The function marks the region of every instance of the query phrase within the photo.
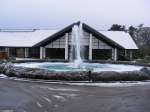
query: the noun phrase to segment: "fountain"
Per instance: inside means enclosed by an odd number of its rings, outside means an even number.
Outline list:
[[[81,48],[81,42],[80,44],[83,35],[81,34],[83,33],[82,28],[82,24],[80,23],[79,27],[78,25],[74,25],[72,29],[72,33],[71,44],[70,59],[72,63],[73,61],[73,67],[78,68],[80,68],[80,66],[82,63],[83,62],[81,56],[81,51],[82,53]]]
[[[42,63],[36,63],[30,62],[32,63],[27,63],[15,64],[15,66],[20,66],[32,68],[38,68],[47,69],[47,70],[60,72],[65,71],[88,71],[89,69],[95,72],[108,71],[127,71],[140,70],[141,68],[141,66],[127,65],[120,64],[116,65],[114,64],[110,64],[92,63],[86,63],[82,61],[85,59],[84,56],[85,55],[81,56],[83,53],[84,55],[84,49],[81,48],[83,48],[81,43],[83,38],[83,30],[82,23],[78,24],[80,25],[75,24],[72,29],[72,33],[71,42],[70,46],[71,46],[69,53],[70,62],[68,63],[64,63],[60,62],[54,63],[55,62],[51,63],[50,62]]]
[[[44,77],[44,79],[59,80],[87,80],[92,81],[90,80],[102,81],[100,80],[104,81],[104,78],[107,82],[108,80],[112,81],[114,76],[114,80],[136,80],[137,80],[138,77],[140,81],[144,76],[146,80],[147,78],[147,76],[143,75],[138,75],[143,73],[141,72],[142,66],[127,65],[121,64],[115,65],[117,64],[111,64],[91,63],[87,63],[83,62],[84,56],[84,47],[82,42],[83,36],[83,28],[81,23],[78,25],[74,25],[72,29],[72,33],[71,44],[69,42],[69,44],[71,47],[69,54],[70,62],[68,63],[56,62],[58,63],[50,62],[45,62],[41,63],[37,62],[25,63],[21,63],[15,64],[14,70],[7,70],[6,68],[6,71],[14,71],[17,73],[8,73],[8,75],[11,74],[16,74],[20,73],[20,70],[21,68],[22,75],[21,73],[19,77],[34,77],[37,75],[38,78]],[[116,78],[117,74],[118,75],[117,79]],[[22,67],[19,69],[18,68],[18,67]],[[46,71],[46,72],[44,71],[45,69]],[[28,69],[31,68],[33,69]],[[106,75],[101,75],[104,74]],[[90,76],[93,75],[92,77]],[[109,76],[104,76],[107,75]],[[134,74],[134,79],[133,77]],[[119,78],[121,77],[122,79]],[[130,79],[129,78],[130,75]]]

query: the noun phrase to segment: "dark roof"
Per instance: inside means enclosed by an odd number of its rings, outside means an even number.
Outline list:
[[[50,36],[44,40],[34,45],[33,47],[37,47],[44,46],[58,39],[62,36],[66,34],[64,33],[68,33],[72,31],[72,27],[75,25],[79,25],[80,23],[81,22],[77,22],[75,23],[74,23],[64,28],[58,32]]]
[[[42,46],[42,47],[60,38],[64,35],[66,34],[64,33],[68,33],[72,31],[72,27],[75,25],[79,25],[80,24],[80,20],[79,22],[74,23],[64,28],[58,32],[54,34],[51,36],[50,36],[44,40],[40,42],[33,46],[34,47],[38,47]],[[124,48],[112,40],[111,40],[104,35],[99,32],[93,28],[88,25],[84,23],[83,24],[83,29],[88,32],[93,34],[97,39],[101,40],[109,45],[113,47],[116,47],[120,49],[124,49]]]

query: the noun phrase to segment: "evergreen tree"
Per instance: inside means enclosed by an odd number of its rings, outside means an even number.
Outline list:
[[[123,25],[113,24],[109,30],[110,31],[126,31],[126,27]]]
[[[138,29],[132,26],[131,25],[128,29],[128,31],[131,37],[135,37],[134,36],[135,33]]]

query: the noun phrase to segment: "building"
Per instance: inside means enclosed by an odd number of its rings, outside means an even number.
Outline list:
[[[7,56],[10,57],[26,58],[55,59],[60,59],[69,60],[69,53],[71,46],[71,42],[72,28],[74,25],[78,25],[81,23],[79,22],[70,25],[62,29],[57,31],[55,30],[25,30],[27,31],[21,30],[1,30],[0,33],[0,58],[3,58]],[[81,47],[83,48],[85,52],[83,53],[86,60],[105,60],[110,59],[117,60],[120,56],[124,57],[128,56],[131,60],[132,58],[132,52],[138,49],[137,45],[135,43],[128,33],[120,31],[99,31],[95,29],[84,23],[82,23],[83,35],[84,35],[81,43],[82,43]]]

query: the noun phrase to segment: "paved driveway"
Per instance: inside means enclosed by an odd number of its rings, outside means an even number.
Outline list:
[[[136,86],[136,85],[128,87],[106,87],[86,86],[69,85],[63,84],[48,84],[36,82],[28,82],[16,80],[8,79],[0,79],[0,112],[150,112],[150,85],[140,85]]]

